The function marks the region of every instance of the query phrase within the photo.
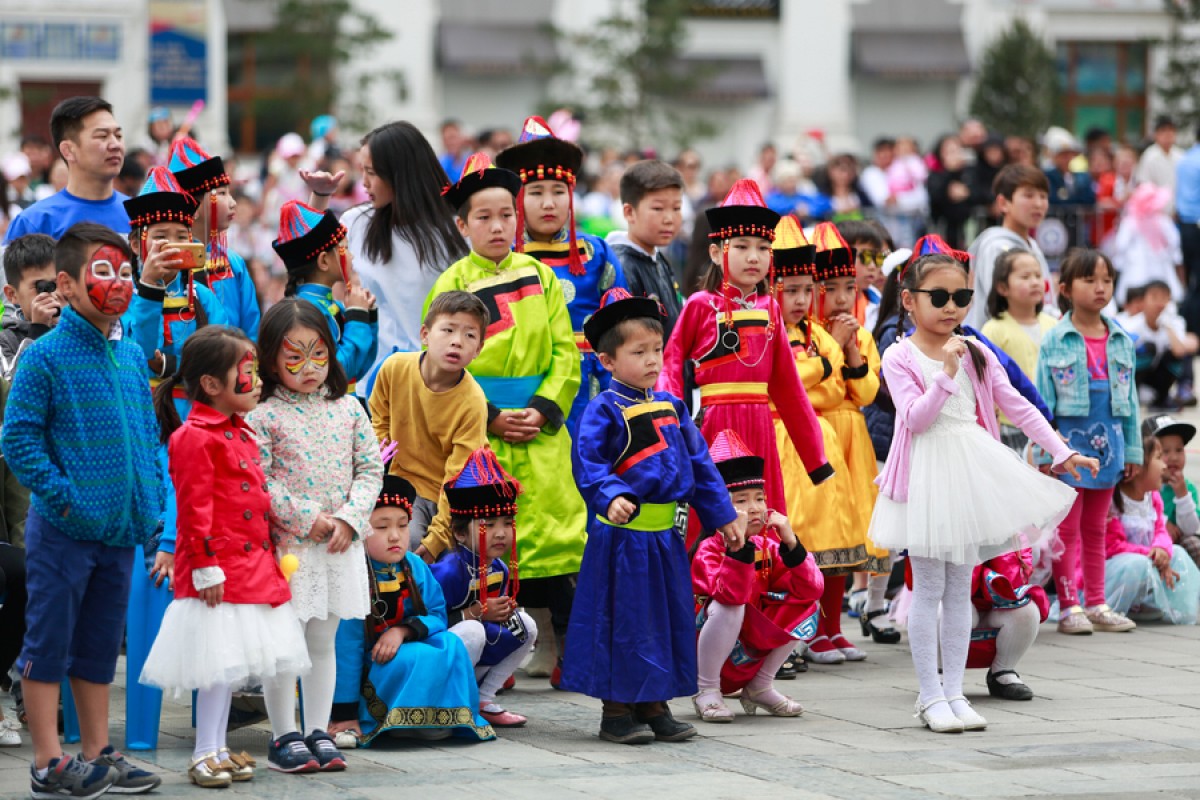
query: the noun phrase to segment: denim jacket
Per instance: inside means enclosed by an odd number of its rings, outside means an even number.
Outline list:
[[[1089,383],[1086,344],[1083,336],[1072,323],[1072,314],[1068,312],[1059,324],[1044,335],[1039,354],[1036,381],[1037,388],[1056,417],[1086,417],[1090,414]],[[1103,317],[1109,332],[1107,355],[1112,415],[1121,419],[1127,463],[1141,464],[1143,460],[1136,385],[1134,380],[1135,364],[1134,344],[1128,334],[1109,318]]]

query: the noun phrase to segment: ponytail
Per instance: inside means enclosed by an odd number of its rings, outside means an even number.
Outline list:
[[[986,358],[976,345],[969,340],[961,326],[957,326],[953,332],[962,338],[968,350],[978,379],[983,380],[986,372],[987,366]]]
[[[179,373],[175,372],[163,379],[154,390],[153,397],[153,403],[155,414],[160,426],[160,443],[167,443],[172,433],[182,426],[182,421],[174,403],[174,390],[180,383]]]

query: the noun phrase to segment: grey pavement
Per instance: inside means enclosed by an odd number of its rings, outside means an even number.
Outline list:
[[[527,728],[500,731],[498,741],[482,743],[388,741],[375,748],[350,752],[348,771],[326,775],[287,776],[265,769],[269,730],[262,724],[230,733],[230,747],[247,750],[261,762],[257,779],[222,790],[217,796],[300,799],[389,800],[400,797],[473,798],[627,798],[648,795],[666,798],[838,798],[1043,797],[1200,798],[1200,628],[1144,623],[1133,633],[1067,637],[1045,624],[1019,671],[1038,695],[1031,702],[1006,702],[988,697],[981,670],[967,671],[966,694],[990,723],[987,731],[938,735],[922,729],[912,715],[916,684],[906,640],[891,646],[863,642],[854,620],[845,619],[847,635],[870,653],[867,662],[818,667],[778,687],[807,706],[802,718],[784,719],[740,714],[728,725],[700,724],[686,698],[671,704],[677,717],[697,723],[701,736],[686,743],[620,747],[598,739],[599,701],[551,690],[546,680],[518,676],[517,688],[500,698],[506,706],[531,718]],[[186,768],[193,740],[188,706],[166,701],[158,750],[126,754],[164,775],[164,785],[149,798],[199,797],[206,792],[187,783]],[[0,798],[27,797],[30,750],[27,736],[22,748],[0,750]],[[118,686],[113,695],[113,740],[122,744],[124,695]],[[1200,438],[1190,447],[1189,478],[1200,480]],[[1180,415],[1200,423],[1200,413]],[[10,697],[0,696],[9,715]]]

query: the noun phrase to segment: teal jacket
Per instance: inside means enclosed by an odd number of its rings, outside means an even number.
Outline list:
[[[1055,417],[1087,417],[1091,411],[1090,407],[1086,344],[1083,336],[1074,326],[1069,311],[1058,324],[1044,335],[1039,352],[1036,380],[1037,389]],[[1139,406],[1135,379],[1135,353],[1132,338],[1111,319],[1103,317],[1109,331],[1107,356],[1112,415],[1120,419],[1124,438],[1126,463],[1143,463],[1143,447],[1138,416]]]

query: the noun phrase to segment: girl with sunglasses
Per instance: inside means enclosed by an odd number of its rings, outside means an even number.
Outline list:
[[[912,334],[885,353],[881,368],[896,409],[895,433],[889,459],[877,481],[879,492],[868,534],[876,546],[908,551],[913,573],[913,598],[908,620],[909,639],[921,693],[915,711],[924,724],[936,733],[984,729],[987,723],[963,696],[963,680],[972,624],[971,577],[976,563],[1019,548],[1019,533],[1053,526],[1068,513],[1074,496],[1059,482],[1040,474],[1000,443],[996,407],[1053,457],[1053,469],[1078,476],[1080,468],[1096,472],[1099,463],[1068,448],[1034,407],[1015,391],[994,354],[964,338],[960,326],[972,299],[965,253],[952,249],[935,235],[917,242],[913,258],[901,268],[901,331],[913,324]],[[943,675],[938,675],[939,605]]]

